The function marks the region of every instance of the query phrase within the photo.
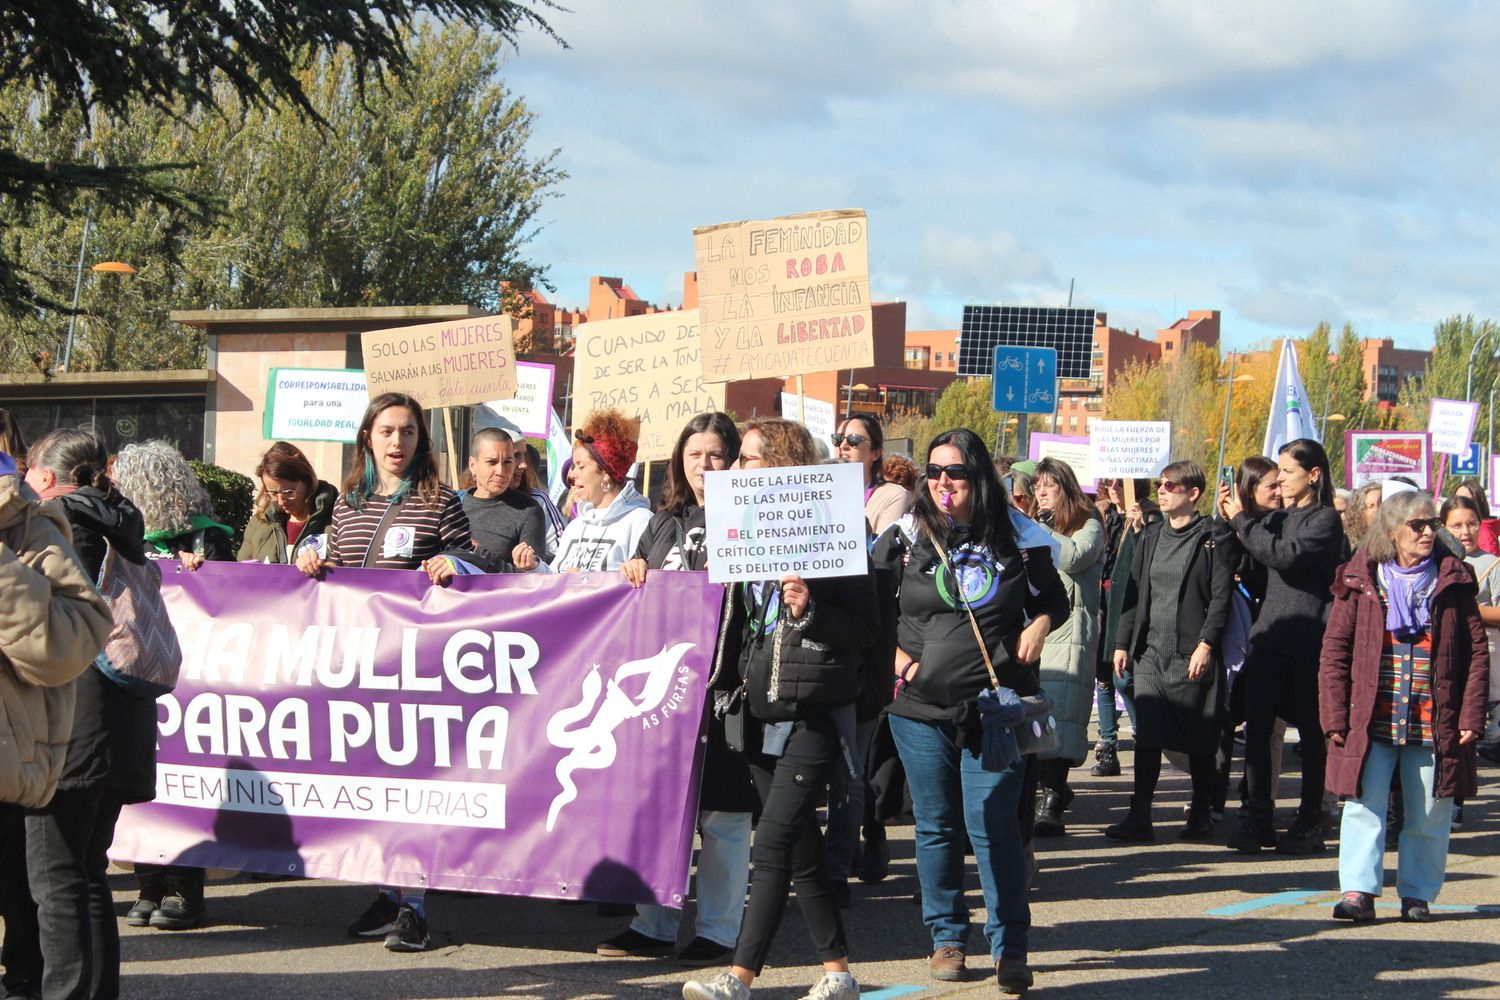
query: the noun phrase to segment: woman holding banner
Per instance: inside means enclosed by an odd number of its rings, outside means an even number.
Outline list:
[[[636,552],[642,535],[652,518],[649,503],[628,477],[638,449],[637,427],[615,408],[592,412],[581,427],[576,429],[573,456],[572,481],[580,499],[576,515],[563,532],[553,562],[545,564],[532,546],[523,542],[513,549],[512,560],[519,571],[593,572],[619,569]]]
[[[702,838],[697,869],[697,912],[695,937],[676,955],[681,966],[706,967],[729,959],[739,932],[749,868],[752,814],[758,807],[758,799],[743,755],[729,751],[722,713],[713,711],[715,696],[710,695],[706,750],[699,800],[699,826]],[[726,469],[738,459],[740,439],[732,419],[723,413],[708,413],[696,416],[682,429],[668,464],[665,504],[651,519],[632,558],[621,567],[632,586],[642,587],[650,570],[704,571],[706,567],[704,488],[706,472]],[[630,928],[597,945],[596,952],[607,957],[662,956],[674,951],[682,910],[642,903]],[[732,687],[718,682],[728,671],[718,670],[710,680],[709,690],[720,689],[726,699]],[[727,627],[733,614],[726,608],[722,643],[730,638]],[[722,649],[715,662],[723,664]]]
[[[302,451],[290,443],[277,441],[263,456],[255,471],[261,487],[255,512],[247,525],[238,554],[238,559],[283,564],[293,561],[291,556],[298,548],[322,543],[320,539],[331,523],[337,492],[335,487],[319,479]]]
[[[458,573],[463,555],[471,550],[470,526],[457,492],[440,482],[424,412],[418,401],[403,393],[384,393],[371,400],[358,430],[353,458],[335,507],[324,556],[310,547],[298,552],[297,567],[317,579],[327,566],[425,571],[435,585]],[[387,949],[394,951],[425,951],[429,941],[423,890],[383,889],[365,912],[348,927],[350,937],[383,938]]]
[[[1242,670],[1246,720],[1245,762],[1249,799],[1240,829],[1228,839],[1231,849],[1251,855],[1273,845],[1281,854],[1306,855],[1324,850],[1322,807],[1327,755],[1318,713],[1318,657],[1332,596],[1330,590],[1337,566],[1349,556],[1340,516],[1332,505],[1333,488],[1326,453],[1319,442],[1304,438],[1287,442],[1277,455],[1278,481],[1283,507],[1257,516],[1249,512],[1227,484],[1220,485],[1219,511],[1229,522],[1249,556],[1267,569],[1266,597],[1250,634],[1250,651]],[[1274,792],[1277,776],[1271,769],[1273,725],[1278,716],[1297,724],[1302,760],[1301,805],[1292,826],[1278,838],[1274,828]]]
[[[966,839],[975,854],[987,913],[985,933],[1001,990],[1019,994],[1033,983],[1027,960],[1030,923],[1020,810],[1028,758],[1022,757],[995,771],[984,766],[978,697],[998,682],[1025,698],[1041,690],[1037,667],[1047,633],[1068,614],[1067,600],[1044,535],[1020,540],[1009,503],[983,441],[970,430],[956,429],[937,436],[929,448],[925,479],[912,513],[884,535],[877,546],[877,560],[903,563],[894,669],[899,680],[889,713],[891,730],[908,778],[916,824],[915,847],[924,922],[932,935],[931,975],[946,982],[962,980],[970,930],[969,910],[963,898]]]
[[[744,1000],[766,961],[792,885],[825,973],[803,1000],[843,1000],[860,996],[849,968],[843,924],[832,893],[816,811],[821,794],[835,766],[857,771],[850,751],[854,744],[859,650],[876,638],[875,597],[870,575],[805,580],[790,573],[780,580],[738,584],[732,589],[733,613],[726,632],[738,641],[721,643],[716,669],[730,665],[728,655],[738,644],[738,711],[753,716],[756,725],[746,727],[743,748],[763,806],[751,853],[754,865],[749,894],[731,968],[708,983],[688,982],[683,989],[685,1000]],[[817,464],[817,446],[804,426],[780,418],[747,423],[742,438],[739,467],[747,469]]]

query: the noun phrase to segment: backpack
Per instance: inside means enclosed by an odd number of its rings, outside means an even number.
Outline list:
[[[111,609],[115,623],[104,648],[94,662],[95,668],[127,691],[144,699],[152,700],[173,690],[177,682],[182,656],[178,638],[161,596],[161,572],[155,560],[147,559],[144,564],[136,564],[121,556],[111,544],[101,566],[98,584],[99,592]]]

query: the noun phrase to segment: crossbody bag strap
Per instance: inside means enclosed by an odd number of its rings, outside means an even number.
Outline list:
[[[1000,685],[981,631],[971,607],[962,593],[962,583],[945,549],[929,529],[928,535],[938,555],[953,580],[955,597],[965,610],[992,684],[997,689]]]
[[[361,563],[361,568],[370,568],[372,564],[372,557],[377,543],[383,540],[389,526],[390,521],[399,508],[399,504],[392,500],[388,505],[376,527]]]

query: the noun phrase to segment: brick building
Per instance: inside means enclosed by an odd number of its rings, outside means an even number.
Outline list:
[[[1410,377],[1420,385],[1424,377],[1427,363],[1431,360],[1431,352],[1411,349],[1396,348],[1392,338],[1378,339],[1363,339],[1361,343],[1362,367],[1366,385],[1366,400],[1395,403],[1401,387]]]

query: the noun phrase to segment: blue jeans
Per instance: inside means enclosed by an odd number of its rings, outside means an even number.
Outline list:
[[[1100,741],[1107,746],[1114,746],[1118,740],[1119,718],[1115,700],[1115,691],[1119,691],[1133,728],[1135,721],[1135,716],[1132,679],[1114,676],[1112,685],[1096,681],[1095,697]]]
[[[923,919],[932,934],[934,949],[950,945],[966,949],[970,930],[969,911],[963,897],[965,869],[964,833],[966,829],[976,858],[987,914],[985,930],[993,960],[1026,958],[1030,919],[1018,809],[1025,772],[1024,757],[1002,772],[984,771],[978,754],[958,745],[956,726],[946,722],[924,722],[891,715],[890,726],[912,793],[915,826],[915,853],[922,894]]]
[[[696,893],[697,903],[695,935],[732,949],[738,937],[748,881],[751,846],[751,814],[746,812],[705,811],[700,812],[701,847],[698,860]],[[632,930],[658,940],[676,941],[682,910],[653,904],[637,905],[637,916],[630,926]]]
[[[830,781],[825,856],[831,878],[836,881],[847,881],[851,874],[851,868],[865,814],[864,806],[867,790],[865,766],[879,718],[857,723],[854,746],[852,751],[859,774],[857,779],[851,778],[847,766],[836,766]]]
[[[1372,739],[1360,778],[1361,796],[1346,800],[1341,821],[1339,863],[1340,892],[1362,892],[1379,896],[1384,882],[1384,844],[1387,804],[1394,770],[1400,769],[1405,816],[1398,843],[1397,891],[1400,896],[1430,903],[1436,898],[1444,879],[1452,812],[1452,798],[1434,799],[1434,753],[1432,747],[1414,746],[1399,747]]]

